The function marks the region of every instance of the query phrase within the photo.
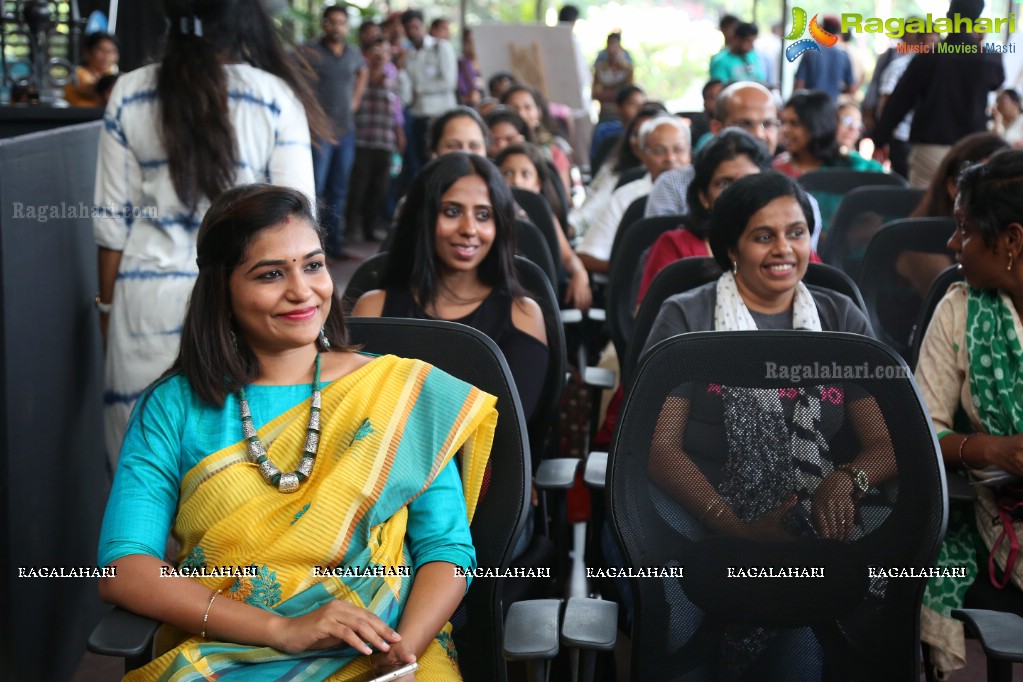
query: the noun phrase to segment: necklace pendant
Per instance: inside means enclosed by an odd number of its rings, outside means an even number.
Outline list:
[[[300,480],[295,472],[292,472],[281,475],[278,487],[279,491],[283,493],[291,493],[297,491],[300,486]]]

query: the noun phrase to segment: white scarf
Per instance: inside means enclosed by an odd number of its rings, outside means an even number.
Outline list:
[[[714,331],[729,331],[756,330],[757,326],[738,290],[734,273],[727,272],[718,279],[716,290],[716,300],[714,322]],[[805,285],[800,281],[796,286],[793,304],[793,329],[822,330],[819,314],[812,295]]]

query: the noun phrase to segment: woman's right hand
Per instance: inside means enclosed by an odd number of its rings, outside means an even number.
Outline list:
[[[294,618],[283,617],[276,625],[273,647],[290,654],[335,647],[346,643],[362,654],[369,655],[375,650],[387,652],[402,637],[372,612],[343,600],[334,600],[307,614]]]
[[[1006,472],[1019,476],[1023,476],[1023,433],[1010,436],[1000,437],[988,455],[987,460]],[[963,451],[969,451],[971,446],[980,449],[980,444],[967,443]],[[973,458],[967,457],[968,462]]]
[[[581,262],[579,262],[569,279],[564,302],[581,311],[586,312],[590,307],[592,303],[592,291],[590,286],[589,275],[585,269]]]

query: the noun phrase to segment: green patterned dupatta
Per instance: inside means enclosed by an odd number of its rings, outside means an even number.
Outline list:
[[[1019,381],[1023,367],[1023,349],[1015,330],[1015,318],[1011,304],[998,290],[982,290],[970,287],[968,296],[966,329],[970,374],[970,391],[985,433],[990,435],[1003,436],[1023,433],[1023,384]]]

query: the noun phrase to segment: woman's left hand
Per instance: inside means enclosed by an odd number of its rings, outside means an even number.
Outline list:
[[[369,657],[375,674],[379,675],[396,670],[417,660],[413,652],[401,641],[392,645],[388,652],[376,652]],[[400,677],[396,682],[411,682],[415,680],[415,672]]]
[[[856,509],[852,498],[853,486],[852,478],[843,471],[834,471],[825,477],[814,493],[812,504],[813,519],[819,533],[825,538],[841,540],[848,540],[854,526]]]

